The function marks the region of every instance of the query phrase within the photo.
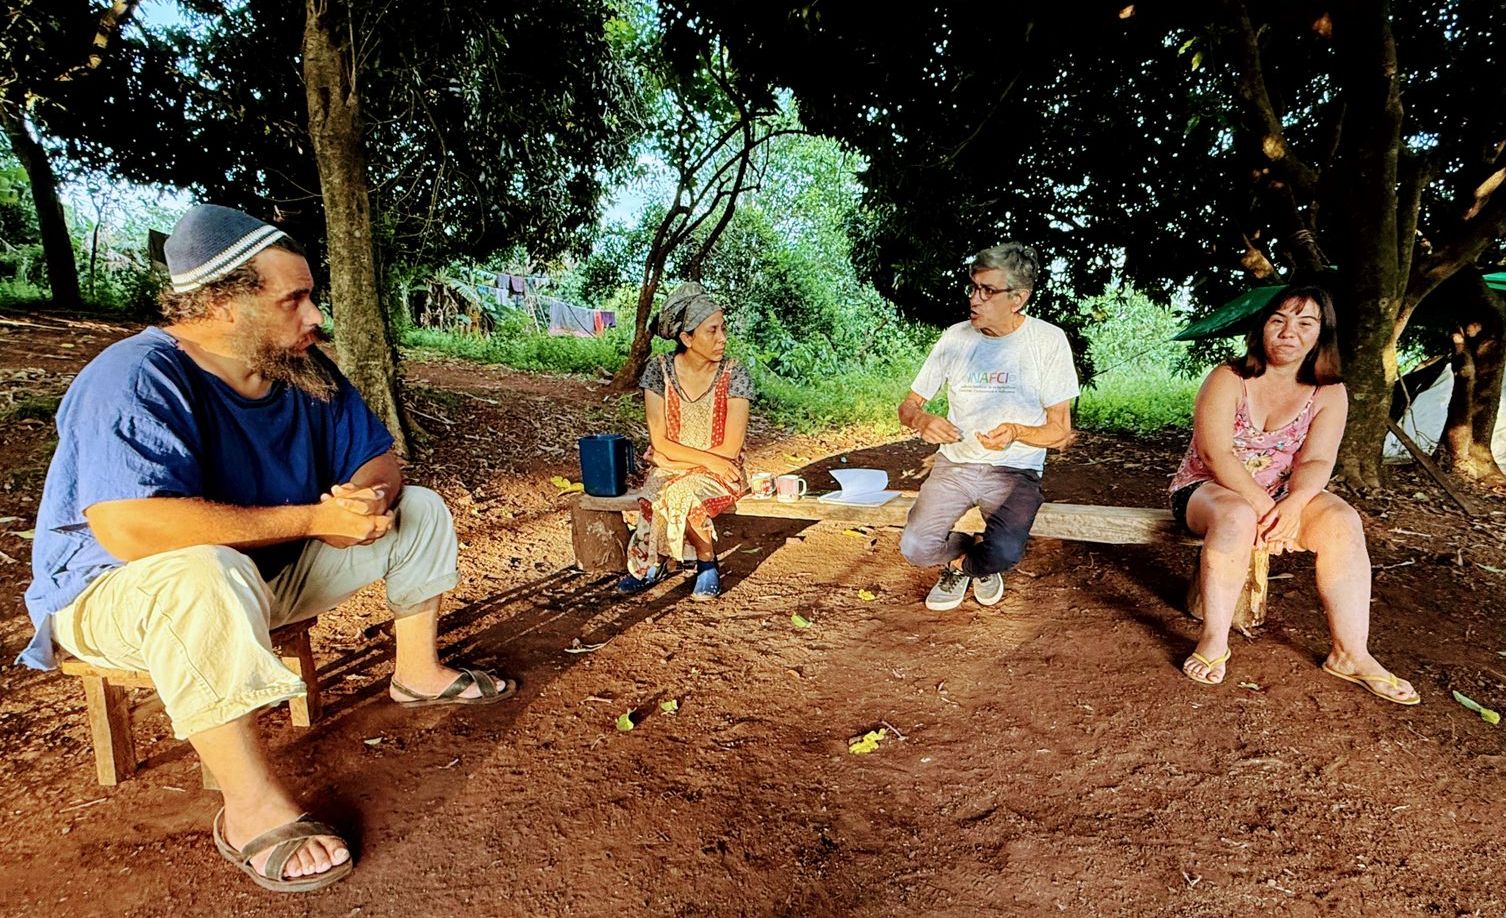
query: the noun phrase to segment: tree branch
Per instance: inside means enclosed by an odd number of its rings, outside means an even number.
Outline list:
[[[692,279],[699,280],[702,263],[730,222],[736,210],[737,197],[741,192],[752,154],[757,145],[752,133],[752,124],[745,119],[743,133],[743,147],[738,156],[738,171],[732,183],[727,206],[722,209],[722,213],[717,223],[707,235],[689,261],[687,272]]]
[[[1236,38],[1232,46],[1235,57],[1237,73],[1237,93],[1245,129],[1253,134],[1264,157],[1273,167],[1277,168],[1305,199],[1314,195],[1318,178],[1317,172],[1294,155],[1289,148],[1279,116],[1270,97],[1264,77],[1258,38],[1243,0],[1224,0],[1223,6],[1235,24]]]
[[[1328,260],[1318,245],[1314,229],[1309,220],[1305,219],[1291,184],[1279,179],[1275,179],[1267,183],[1274,206],[1279,212],[1276,219],[1281,231],[1280,241],[1283,250],[1291,261],[1296,272],[1300,275],[1315,277],[1325,269]]]
[[[1398,199],[1398,277],[1404,286],[1410,286],[1410,276],[1414,255],[1417,249],[1417,232],[1420,215],[1423,192],[1433,179],[1435,165],[1431,157],[1405,148],[1401,151]],[[1410,314],[1404,302],[1403,311]]]
[[[58,82],[67,82],[84,75],[98,67],[111,40],[140,4],[140,0],[116,0],[111,7],[102,13],[92,43],[92,50],[84,61],[61,74],[56,78]]]
[[[1406,320],[1424,297],[1460,269],[1475,262],[1489,244],[1506,234],[1506,194],[1495,192],[1474,209],[1448,232],[1430,254],[1414,262],[1414,269],[1408,279],[1399,320],[1403,327]]]

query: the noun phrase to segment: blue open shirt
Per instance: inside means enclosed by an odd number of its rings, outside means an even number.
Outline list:
[[[36,523],[32,556],[33,580],[24,597],[37,634],[17,661],[42,670],[55,666],[51,632],[51,615],[70,604],[95,577],[124,563],[101,547],[87,524],[83,511],[98,502],[156,497],[193,497],[240,506],[312,505],[335,484],[348,482],[360,466],[390,450],[394,439],[325,355],[313,352],[338,381],[338,392],[326,403],[279,381],[264,398],[246,399],[219,378],[199,367],[167,332],[153,326],[106,349],[83,369],[63,398],[56,417],[59,442],[49,468]],[[298,556],[303,542],[294,541],[247,551],[268,580]]]

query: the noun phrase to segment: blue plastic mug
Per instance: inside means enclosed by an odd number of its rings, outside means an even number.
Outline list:
[[[621,434],[607,433],[588,435],[578,440],[581,475],[585,493],[602,497],[615,497],[626,493],[628,476],[632,459],[632,442]]]

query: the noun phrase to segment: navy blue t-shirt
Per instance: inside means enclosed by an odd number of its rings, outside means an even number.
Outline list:
[[[335,484],[346,483],[363,464],[389,451],[394,440],[327,356],[314,352],[339,382],[337,394],[327,403],[278,381],[264,398],[248,399],[193,361],[167,332],[153,326],[106,349],[83,369],[63,398],[56,418],[60,442],[49,467],[35,530],[32,559],[33,579],[25,597],[37,634],[18,660],[37,669],[54,667],[50,616],[73,601],[95,576],[124,564],[97,543],[83,513],[98,502],[155,497],[193,497],[240,506],[312,505]],[[247,551],[268,580],[299,556],[303,542],[294,541]]]

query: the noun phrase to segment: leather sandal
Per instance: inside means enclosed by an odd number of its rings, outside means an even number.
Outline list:
[[[495,703],[513,695],[517,689],[515,680],[503,678],[499,680],[484,671],[461,668],[455,680],[441,692],[435,695],[426,695],[405,686],[394,677],[390,680],[391,688],[409,697],[405,700],[395,700],[397,704],[406,707],[416,707],[447,704],[478,705]],[[462,698],[462,694],[473,684],[479,688],[479,696]]]
[[[221,827],[225,811],[223,806],[216,815],[213,824],[213,837],[218,852],[248,875],[261,887],[270,891],[287,893],[308,892],[324,888],[345,878],[354,867],[353,858],[324,872],[295,878],[281,878],[288,863],[305,845],[309,839],[318,836],[341,837],[331,826],[302,815],[297,819],[256,836],[240,849],[236,849],[225,840]],[[270,849],[271,853],[260,872],[252,864],[252,859]]]

